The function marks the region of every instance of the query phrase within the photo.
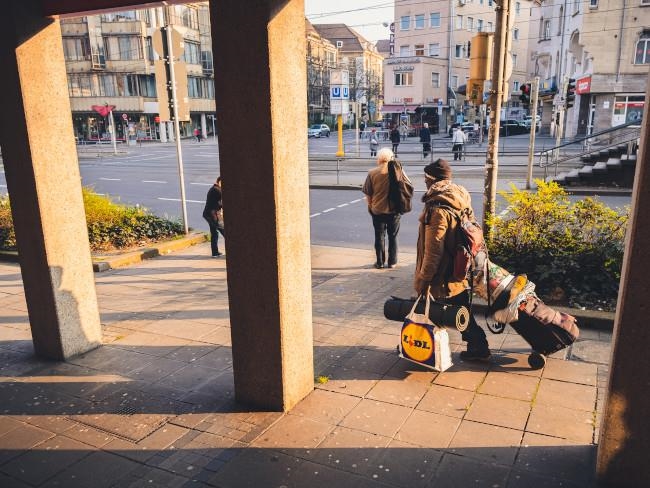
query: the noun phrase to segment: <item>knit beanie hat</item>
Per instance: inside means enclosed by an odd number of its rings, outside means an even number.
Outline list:
[[[424,169],[425,174],[426,174],[437,179],[450,179],[452,171],[451,172],[451,167],[447,161],[443,159],[439,159],[434,162],[426,166]]]

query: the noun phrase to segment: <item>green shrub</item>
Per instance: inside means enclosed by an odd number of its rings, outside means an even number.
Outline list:
[[[83,188],[83,196],[90,246],[92,251],[105,251],[145,245],[149,243],[175,237],[183,233],[181,222],[168,220],[150,214],[146,209],[118,204],[112,201],[109,197],[98,195],[88,188]],[[0,249],[7,250],[16,250],[16,243],[8,196],[0,197]]]
[[[621,213],[608,207],[596,199],[589,197],[571,204],[567,194],[559,185],[538,180],[536,193],[519,190],[512,185],[510,192],[499,192],[508,204],[508,212],[504,217],[494,216],[488,221],[494,230],[489,246],[491,260],[507,269],[512,273],[525,273],[536,285],[536,291],[545,300],[566,303],[573,306],[613,310],[616,305],[624,248],[625,230],[628,218],[628,209]]]

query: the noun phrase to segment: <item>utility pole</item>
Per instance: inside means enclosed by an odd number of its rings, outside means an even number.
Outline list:
[[[510,16],[512,0],[497,0],[495,36],[492,77],[492,86],[490,92],[490,102],[491,108],[486,159],[486,167],[484,193],[483,218],[483,227],[489,236],[493,231],[487,224],[488,218],[496,213],[496,194],[498,175],[498,153],[501,110],[504,95],[508,93],[507,84],[510,76],[511,62],[509,50],[511,34],[510,30],[511,22]]]
[[[528,168],[526,185],[526,189],[531,189],[532,185],[532,173],[534,154],[534,149],[537,126],[538,97],[539,91],[540,77],[536,76],[534,79],[532,89],[532,97],[531,104],[533,108],[531,112],[532,117],[531,122],[530,141],[528,159]]]
[[[171,29],[169,25],[167,8],[165,6],[164,11],[164,32],[162,37],[163,51],[163,56],[166,60],[165,67],[168,81],[167,86],[169,103],[174,124],[174,128],[179,175],[183,226],[185,235],[189,233],[184,178],[183,162],[180,133],[178,105],[175,74],[174,67],[174,59]]]

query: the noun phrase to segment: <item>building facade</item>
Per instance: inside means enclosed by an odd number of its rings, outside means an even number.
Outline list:
[[[478,114],[477,108],[467,102],[463,93],[468,81],[472,38],[479,32],[494,32],[496,19],[495,9],[496,3],[491,0],[462,0],[432,1],[408,0],[395,3],[395,21],[392,27],[394,37],[391,50],[392,55],[386,59],[384,69],[385,99],[384,114],[394,123],[406,116],[410,125],[417,126],[426,121],[435,131],[445,130],[449,124],[465,120],[474,121]],[[520,88],[527,80],[528,28],[531,2],[527,0],[512,0],[514,18],[511,50],[512,70],[510,81],[510,99],[506,107],[513,117],[521,118],[526,113],[519,103]]]
[[[61,25],[70,99],[76,136],[79,140],[90,141],[110,139],[109,120],[91,108],[95,106],[110,105],[115,107],[113,113],[117,138],[124,141],[147,140],[167,140],[173,138],[172,123],[161,118],[161,94],[166,91],[166,78],[155,69],[155,64],[162,56],[154,40],[167,21],[181,40],[178,45],[182,51],[173,56],[178,60],[176,76],[179,93],[179,105],[189,111],[189,120],[181,122],[181,136],[190,136],[196,127],[206,136],[213,132],[215,112],[212,51],[207,3],[105,13],[100,15],[62,19]]]
[[[335,118],[330,112],[330,99],[329,95],[330,87],[330,70],[336,69],[338,51],[334,44],[327,39],[321,36],[311,23],[306,19],[306,42],[307,92],[308,114],[308,124],[323,123],[333,125]]]
[[[350,102],[357,102],[366,106],[367,114],[364,118],[365,122],[370,122],[381,119],[381,108],[383,92],[383,57],[378,51],[375,45],[367,40],[353,29],[344,24],[314,24],[313,26],[321,37],[331,42],[337,51],[338,68],[349,70]]]
[[[645,88],[650,60],[650,4],[647,0],[589,0],[585,1],[563,0],[546,0],[535,4],[532,25],[537,24],[538,34],[531,38],[531,74],[540,76],[550,90],[542,92],[542,131],[555,132],[555,122],[565,104],[565,81],[574,78],[576,86],[575,104],[565,112],[564,138],[585,135],[629,122],[641,121],[645,105]]]

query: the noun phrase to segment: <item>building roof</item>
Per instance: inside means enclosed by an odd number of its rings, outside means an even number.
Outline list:
[[[387,55],[390,54],[390,40],[386,39],[382,39],[377,41],[376,46],[377,51],[381,54]]]
[[[313,24],[313,26],[320,35],[335,44],[339,41],[343,44],[339,49],[343,52],[359,52],[368,49],[372,44],[356,31],[345,24]]]

